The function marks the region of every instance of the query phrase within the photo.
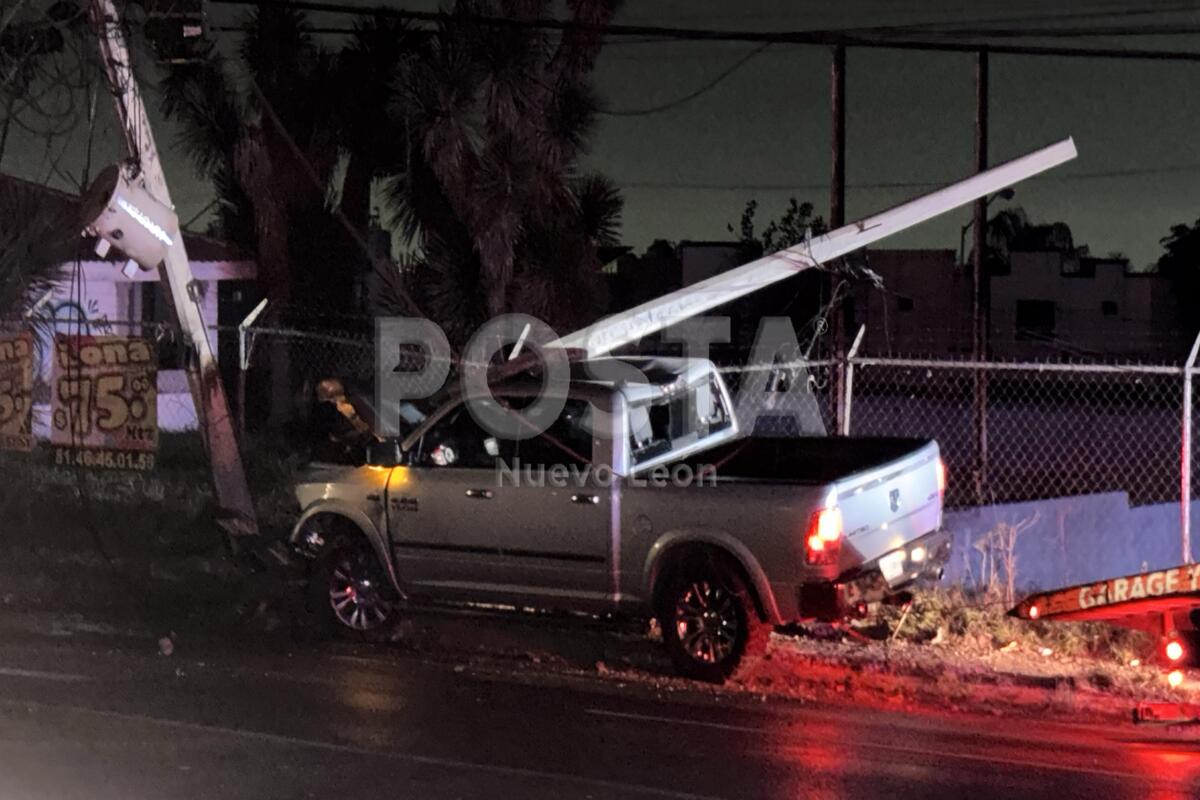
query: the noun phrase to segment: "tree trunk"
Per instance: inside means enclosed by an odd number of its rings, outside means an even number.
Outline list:
[[[365,238],[370,224],[370,207],[373,172],[364,158],[352,156],[349,159],[342,187],[342,193],[339,209],[360,236]]]

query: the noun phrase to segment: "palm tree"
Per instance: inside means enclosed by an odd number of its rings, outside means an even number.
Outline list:
[[[590,79],[602,38],[590,27],[607,23],[618,4],[613,0],[578,0],[569,5],[580,27],[556,36],[533,25],[494,26],[477,18],[500,15],[531,22],[550,17],[554,4],[548,0],[519,3],[458,0],[449,19],[441,24],[424,58],[404,61],[391,111],[406,129],[406,170],[391,182],[390,200],[407,239],[420,245],[422,259],[416,275],[423,307],[445,328],[453,341],[462,341],[487,316],[512,311],[528,312],[559,328],[576,326],[603,311],[606,301],[595,248],[615,242],[623,200],[604,176],[581,173],[578,163],[593,130],[599,102]]]
[[[285,318],[288,324],[307,323],[316,311],[320,315],[354,313],[358,274],[370,255],[364,251],[372,182],[390,170],[392,159],[384,142],[397,136],[386,128],[384,109],[397,65],[414,39],[404,26],[374,19],[359,25],[335,53],[316,41],[304,14],[286,5],[260,4],[246,19],[247,32],[235,56],[241,80],[234,78],[232,66],[214,47],[201,62],[172,66],[165,80],[162,104],[167,117],[184,123],[181,141],[200,175],[213,181],[218,203],[214,232],[256,256],[260,283],[277,310],[302,312]],[[305,377],[289,340],[274,341],[270,355],[269,413],[274,422],[282,422]]]
[[[412,29],[406,23],[385,17],[373,17],[356,24],[353,34],[338,55],[336,79],[344,99],[338,114],[338,133],[346,163],[339,208],[355,229],[364,232],[368,230],[371,216],[371,192],[373,183],[381,177],[402,174],[410,162],[403,120],[385,113],[394,90],[394,81],[403,62],[422,56],[430,39],[425,32]]]
[[[269,297],[284,302],[335,310],[350,305],[354,269],[366,259],[360,240],[368,228],[371,182],[394,169],[387,143],[398,136],[381,115],[398,64],[417,37],[402,24],[375,19],[359,24],[341,51],[332,53],[315,40],[304,14],[285,5],[264,4],[249,15],[237,59],[247,77],[241,90],[223,56],[213,48],[201,62],[172,66],[164,83],[162,107],[168,118],[184,122],[181,142],[201,175],[212,180],[218,196],[215,232],[257,256],[260,281]],[[337,185],[340,166],[344,179]]]
[[[570,326],[596,315],[606,304],[595,248],[615,243],[623,200],[607,178],[578,170],[599,104],[589,78],[602,40],[586,28],[555,36],[536,28],[487,26],[475,17],[497,13],[491,3],[460,0],[451,19],[431,36],[379,17],[359,25],[336,54],[317,43],[303,14],[284,5],[261,5],[250,16],[237,59],[248,78],[241,90],[224,58],[214,48],[201,63],[172,66],[164,84],[163,108],[168,117],[185,123],[181,142],[201,175],[212,180],[219,198],[214,232],[255,254],[268,296],[293,303],[346,304],[351,280],[344,266],[363,262],[360,237],[368,225],[372,183],[386,175],[399,232],[420,250],[403,286],[375,305],[379,312],[411,314],[417,311],[404,289],[415,288],[424,309],[460,342],[489,314],[521,309],[557,326]],[[593,27],[611,19],[616,0],[580,0],[571,4],[575,20]],[[551,0],[537,0],[523,5],[519,17],[534,20],[550,15]],[[503,14],[518,16],[512,3],[501,3]]]
[[[21,313],[57,279],[62,265],[68,261],[78,240],[79,224],[71,204],[48,200],[41,188],[11,180],[0,181],[0,317],[12,317]]]

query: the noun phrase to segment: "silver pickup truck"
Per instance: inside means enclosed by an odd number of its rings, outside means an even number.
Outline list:
[[[641,382],[574,376],[561,415],[540,435],[519,440],[499,439],[478,425],[463,395],[450,399],[403,441],[372,446],[365,467],[313,465],[295,490],[302,512],[292,534],[293,545],[312,559],[311,598],[333,622],[364,633],[385,626],[397,614],[401,598],[657,617],[670,656],[681,674],[720,682],[764,647],[772,626],[811,619],[840,620],[869,602],[893,597],[920,580],[937,579],[949,554],[949,538],[940,529],[945,478],[936,442],[904,439],[758,438],[740,429],[728,388],[714,365],[704,359],[625,359],[645,376]],[[516,378],[492,387],[492,396],[471,401],[522,407],[540,390],[540,382]]]

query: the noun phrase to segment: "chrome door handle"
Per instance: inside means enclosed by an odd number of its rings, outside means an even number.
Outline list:
[[[493,499],[493,491],[488,489],[469,489],[464,493],[468,498],[479,499]]]
[[[597,505],[599,502],[599,498],[597,495],[587,494],[575,494],[571,496],[571,502],[580,504]]]

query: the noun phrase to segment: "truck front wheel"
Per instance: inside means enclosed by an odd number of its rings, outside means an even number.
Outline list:
[[[751,591],[738,571],[716,556],[705,552],[689,556],[667,570],[657,593],[656,613],[666,648],[678,672],[688,678],[719,683],[730,677],[746,659],[759,657],[766,649],[771,627],[759,618]]]
[[[309,585],[310,603],[316,609],[322,608],[326,620],[338,629],[367,638],[386,627],[394,618],[397,606],[395,593],[375,553],[362,537],[341,535],[327,545],[314,566]]]

